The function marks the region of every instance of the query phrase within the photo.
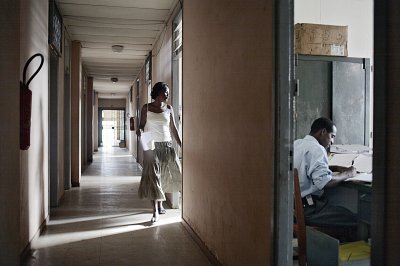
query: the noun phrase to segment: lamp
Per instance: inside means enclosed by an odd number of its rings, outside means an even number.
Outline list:
[[[113,52],[120,53],[121,53],[124,48],[124,46],[122,45],[112,45],[112,47],[111,47]]]

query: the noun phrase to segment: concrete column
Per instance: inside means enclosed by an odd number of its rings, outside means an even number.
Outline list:
[[[87,136],[86,134],[87,140],[86,139],[87,146],[87,161],[89,162],[93,162],[93,110],[93,100],[94,96],[93,87],[93,77],[88,77],[87,80],[87,96],[86,98],[87,102],[86,106],[87,110]]]
[[[375,1],[374,6],[374,77],[374,132],[373,171],[374,177],[373,184],[374,192],[373,196],[371,233],[372,237],[372,258],[371,265],[398,265],[400,260],[400,243],[398,238],[400,230],[400,220],[398,216],[400,205],[399,193],[400,181],[399,175],[400,169],[400,145],[399,141],[400,129],[400,78],[398,74],[400,70],[400,38],[398,31],[400,24],[400,18],[399,14],[400,2],[393,0],[387,1]]]
[[[71,182],[73,187],[76,187],[80,185],[81,171],[81,88],[81,45],[80,41],[72,41],[71,62]]]
[[[94,92],[94,98],[93,117],[93,143],[94,151],[97,152],[98,150],[98,92]]]

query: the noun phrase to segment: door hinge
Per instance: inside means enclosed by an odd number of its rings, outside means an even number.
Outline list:
[[[300,83],[299,79],[296,79],[295,85],[294,96],[299,96],[300,92],[300,87],[299,83]]]

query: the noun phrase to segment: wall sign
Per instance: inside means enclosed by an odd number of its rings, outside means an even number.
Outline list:
[[[61,56],[62,50],[62,18],[54,0],[50,0],[49,3],[49,30],[48,41],[51,47],[56,53],[59,56]]]

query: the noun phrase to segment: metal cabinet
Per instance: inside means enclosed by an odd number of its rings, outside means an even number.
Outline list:
[[[338,132],[335,143],[340,144],[359,144],[368,146],[369,142],[369,118],[370,96],[370,60],[366,58],[359,58],[324,56],[296,55],[296,64],[297,93],[295,100],[294,112],[295,116],[295,139],[302,138],[309,133],[312,121],[319,117],[323,116],[332,119],[337,126]]]

